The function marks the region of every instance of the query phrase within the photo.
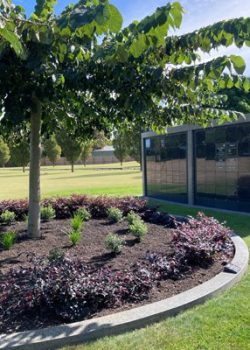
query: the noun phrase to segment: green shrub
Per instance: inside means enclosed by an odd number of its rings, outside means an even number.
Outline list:
[[[106,236],[105,241],[105,245],[106,249],[110,250],[111,252],[115,254],[119,254],[122,250],[123,242],[117,235],[110,233]]]
[[[111,222],[116,223],[122,220],[123,216],[123,214],[121,210],[117,208],[113,207],[112,207],[108,209],[108,217]]]
[[[76,213],[71,220],[71,225],[72,231],[79,231],[79,233],[81,229],[83,224],[83,220],[81,215],[82,214]]]
[[[145,235],[146,235],[148,231],[147,226],[141,219],[139,220],[140,219],[136,220],[129,226],[129,230],[133,236],[134,235],[137,239],[139,241],[141,241]]]
[[[0,218],[3,223],[7,225],[11,224],[15,219],[16,216],[14,212],[7,210],[5,211],[1,214]]]
[[[63,259],[65,254],[64,253],[61,249],[56,247],[57,248],[54,248],[49,251],[48,260],[51,261],[56,261],[61,260]]]
[[[69,234],[69,239],[73,247],[74,246],[75,246],[80,242],[81,238],[81,233],[80,231],[76,231],[72,230]]]
[[[141,220],[141,216],[140,218],[139,214],[138,214],[133,211],[131,211],[127,214],[126,219],[130,226],[131,225],[135,222],[133,221],[140,220]]]
[[[83,221],[89,221],[91,218],[92,217],[90,212],[85,208],[83,207],[84,208],[79,208],[76,213],[78,215],[80,215]]]
[[[1,238],[1,242],[5,250],[9,250],[13,245],[16,239],[16,233],[12,231],[7,231],[9,232],[4,233]]]
[[[55,218],[55,211],[51,205],[47,205],[49,206],[43,207],[41,209],[41,219],[46,222],[51,220]]]

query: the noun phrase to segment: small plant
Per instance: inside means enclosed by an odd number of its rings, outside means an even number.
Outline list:
[[[81,238],[81,233],[80,231],[76,231],[72,230],[73,231],[69,232],[69,239],[73,247],[74,246],[75,246],[80,242]]]
[[[65,255],[63,251],[59,248],[56,247],[52,249],[49,252],[48,259],[50,262],[55,261],[62,260],[64,259],[64,255]]]
[[[72,231],[79,231],[79,233],[81,229],[83,224],[83,219],[80,213],[76,213],[71,220],[71,225]]]
[[[131,211],[127,214],[126,219],[129,225],[131,225],[135,222],[133,221],[141,220],[141,219],[140,215],[134,212],[135,211]]]
[[[147,226],[141,219],[138,219],[134,221],[133,224],[130,225],[129,228],[130,233],[136,237],[138,241],[141,241],[145,235],[146,235],[148,231]]]
[[[55,212],[54,208],[50,205],[46,206],[41,208],[41,220],[45,221],[46,222],[51,220],[55,218]]]
[[[1,242],[5,250],[9,250],[13,245],[16,239],[16,233],[12,231],[11,231],[4,233],[1,238]]]
[[[106,249],[110,250],[111,252],[115,254],[119,254],[122,250],[123,242],[117,235],[110,233],[106,236],[105,241],[105,245]]]
[[[16,216],[14,212],[7,210],[3,212],[0,217],[1,220],[4,224],[9,225],[14,221]]]
[[[122,220],[123,216],[123,214],[121,210],[117,208],[113,207],[112,207],[108,209],[108,217],[111,222],[116,223]]]
[[[91,218],[92,217],[90,212],[84,207],[83,208],[79,208],[76,213],[78,215],[80,215],[83,221],[89,221]]]

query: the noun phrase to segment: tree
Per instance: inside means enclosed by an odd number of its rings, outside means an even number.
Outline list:
[[[62,130],[57,136],[58,143],[59,143],[66,158],[70,163],[71,165],[71,171],[74,172],[74,166],[75,164],[79,159],[81,155],[82,150],[82,146],[81,142],[68,133]]]
[[[123,166],[123,162],[125,161],[128,156],[128,150],[127,137],[126,132],[122,131],[124,130],[119,130],[114,133],[113,145],[114,149],[114,154],[116,157],[120,162],[121,166]]]
[[[86,163],[88,159],[92,153],[93,149],[93,140],[86,140],[88,141],[84,141],[82,145],[81,157],[81,161],[82,160],[85,167],[86,167]]]
[[[241,57],[233,55],[220,57],[205,63],[197,64],[200,50],[207,52],[222,45],[227,46],[234,44],[241,48],[244,44],[249,45],[249,18],[243,18],[221,22],[194,32],[180,36],[168,36],[169,31],[180,27],[182,20],[183,10],[180,4],[175,2],[157,9],[155,13],[139,22],[134,22],[122,29],[122,17],[118,10],[106,0],[81,0],[74,5],[70,5],[59,16],[55,16],[53,8],[57,0],[37,0],[34,13],[27,19],[23,8],[12,4],[12,0],[0,0],[0,110],[4,110],[4,117],[0,122],[9,130],[24,120],[31,120],[29,200],[29,215],[28,232],[31,237],[40,237],[40,175],[41,135],[44,131],[52,133],[57,129],[59,121],[64,121],[68,131],[72,125],[77,125],[77,136],[85,135],[92,136],[95,130],[111,131],[113,127],[118,127],[124,121],[142,123],[148,122],[155,131],[168,125],[195,122],[203,125],[216,118],[227,120],[236,115],[222,109],[217,97],[218,86],[234,87],[250,91],[250,81],[242,76],[245,64]],[[225,70],[229,72],[227,76],[223,74]],[[235,76],[230,72],[237,71]]]
[[[232,110],[233,110],[244,113],[250,113],[250,94],[236,88],[233,88],[229,89],[225,89],[220,92],[224,95],[225,95],[226,99],[224,103],[225,108]]]
[[[7,143],[6,144],[2,138],[0,138],[0,166],[3,167],[4,167],[7,162],[9,161],[10,157],[10,151],[8,146]]]
[[[128,129],[126,133],[127,135],[127,141],[128,155],[139,163],[140,163],[140,167],[142,165],[141,162],[142,162],[141,155],[141,133],[144,131],[142,127],[140,126],[133,126],[129,131]]]
[[[27,141],[26,140],[22,140],[17,144],[12,147],[11,148],[11,159],[12,163],[16,166],[21,166],[23,170],[23,172],[25,172],[25,168],[28,164],[29,163],[30,155],[29,145]]]
[[[51,137],[44,142],[44,150],[50,161],[51,161],[53,165],[54,167],[56,162],[59,158],[60,160],[61,152],[61,148],[57,142],[55,135],[53,134]]]
[[[102,148],[110,143],[110,141],[105,135],[104,131],[95,131],[93,141],[93,148],[96,149],[102,149]]]

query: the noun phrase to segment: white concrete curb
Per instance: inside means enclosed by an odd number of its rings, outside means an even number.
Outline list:
[[[0,335],[0,349],[41,350],[46,350],[53,349],[69,345],[83,343],[100,337],[112,335],[143,327],[144,326],[176,314],[197,304],[203,303],[206,300],[215,296],[220,292],[226,290],[239,281],[246,271],[248,266],[249,253],[245,242],[238,236],[234,236],[232,239],[235,245],[235,254],[232,263],[240,269],[237,274],[222,272],[210,280],[198,286],[179,294],[164,300],[114,314],[98,318],[60,326],[51,327],[39,330],[29,331],[5,335]]]

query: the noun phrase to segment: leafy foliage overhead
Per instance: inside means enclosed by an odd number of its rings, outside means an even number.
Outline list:
[[[189,34],[178,36],[169,35],[169,31],[180,27],[184,11],[178,1],[156,9],[155,13],[139,22],[134,22],[122,29],[122,17],[117,8],[106,0],[80,0],[76,5],[69,5],[58,17],[54,13],[55,0],[37,0],[34,13],[27,19],[24,8],[12,4],[11,0],[0,0],[0,108],[4,110],[4,117],[0,122],[9,128],[29,118],[35,96],[39,99],[42,105],[43,132],[54,132],[63,120],[65,128],[70,129],[77,124],[75,131],[78,136],[84,133],[86,137],[93,134],[95,129],[109,131],[122,122],[135,121],[140,124],[150,125],[156,130],[170,124],[193,122],[204,124],[218,117],[222,120],[228,120],[236,115],[232,112],[224,111],[223,101],[217,93],[219,90],[235,88],[246,92],[250,92],[250,80],[242,75],[245,68],[245,61],[240,57],[235,55],[220,57],[204,63],[199,62],[199,51],[209,52],[215,48],[236,44],[239,47],[250,44],[250,18],[242,18],[219,22]]]

